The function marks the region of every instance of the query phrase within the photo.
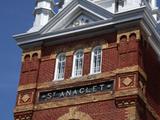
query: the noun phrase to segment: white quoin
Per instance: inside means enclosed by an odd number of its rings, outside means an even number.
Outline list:
[[[28,31],[31,32],[38,31],[40,29],[45,25],[47,24],[50,18],[54,15],[53,10],[53,5],[54,7],[53,2],[53,0],[36,0],[36,6],[34,12],[35,19],[33,25],[33,27]]]

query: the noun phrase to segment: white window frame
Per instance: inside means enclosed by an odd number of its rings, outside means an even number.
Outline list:
[[[81,77],[83,75],[83,71],[84,57],[84,53],[82,49],[77,50],[74,54],[73,60],[72,73],[72,78]],[[76,56],[78,52],[82,52],[83,53],[82,57],[82,61],[81,74],[77,75],[76,72],[76,65],[75,67],[76,63],[76,60],[77,56]]]
[[[60,53],[56,58],[56,64],[55,69],[54,80],[56,81],[60,80],[64,80],[65,71],[66,57],[65,53]],[[64,73],[63,78],[58,78],[58,67],[60,56],[63,56],[64,54],[65,58],[63,62],[64,62],[64,68],[63,73],[64,71],[63,75]]]
[[[96,74],[101,73],[102,65],[102,47],[101,46],[97,46],[95,47],[94,47],[91,53],[91,61],[90,70],[90,74]],[[95,69],[94,66],[94,60],[95,50],[100,48],[101,50],[101,54],[100,52],[101,56],[100,64],[99,68],[100,66],[100,71],[95,72],[94,69]]]

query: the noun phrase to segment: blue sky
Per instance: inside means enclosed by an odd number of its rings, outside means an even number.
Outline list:
[[[15,41],[12,37],[12,35],[25,32],[26,31],[32,26],[33,20],[33,16],[32,16],[35,3],[35,0],[4,0],[0,5],[0,10],[1,14],[0,19],[0,120],[13,120],[13,109],[15,105],[17,90],[17,89],[19,78],[21,63],[21,49],[17,46]]]
[[[0,120],[13,120],[13,109],[15,105],[17,86],[18,85],[21,62],[21,49],[17,46],[15,41],[12,37],[13,34],[21,33],[26,31],[27,30],[31,27],[33,21],[33,17],[32,15],[35,3],[34,4],[35,0],[3,0],[5,1],[1,1],[0,8],[1,13],[0,20]]]

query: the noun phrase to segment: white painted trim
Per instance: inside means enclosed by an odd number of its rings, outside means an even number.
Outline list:
[[[102,54],[103,56],[102,47],[101,46],[97,46],[93,48],[91,53],[91,57],[90,70],[90,75],[95,74],[101,73],[102,69]],[[100,66],[100,70],[101,71],[97,72],[94,73],[93,69],[94,65],[93,67],[94,54],[94,51],[96,48],[100,48],[101,50],[101,59]]]
[[[72,70],[72,74],[71,78],[75,78],[80,77],[83,75],[83,71],[84,61],[84,53],[83,49],[78,49],[74,54],[73,59]],[[78,76],[75,76],[75,61],[77,52],[78,52],[81,51],[83,52],[82,63],[82,74]]]
[[[94,29],[106,26],[113,25],[119,23],[133,20],[138,19],[143,17],[143,15],[139,15],[137,16],[133,16],[133,17],[121,20],[113,21],[111,23],[110,19],[109,21],[103,21],[103,23],[95,25],[94,24],[88,27],[81,26],[81,28],[69,31],[68,30],[64,32],[60,33],[45,35],[46,36],[42,36],[39,38],[35,38],[30,40],[29,42],[33,42],[40,41],[44,39],[47,39],[52,37],[56,37],[69,34],[73,33],[72,34],[74,33],[81,32],[81,31]],[[26,36],[25,35],[27,34],[21,34],[13,36],[15,37],[15,39],[20,36],[21,37],[22,36],[23,37],[22,35]],[[26,41],[22,42],[18,42],[18,45],[25,44],[28,42]],[[22,38],[18,38],[20,39]]]
[[[64,78],[62,79],[58,79],[57,77],[58,73],[57,75],[58,70],[57,72],[58,68],[59,56],[64,55],[65,55],[65,65],[66,63],[66,57],[65,53],[61,53],[57,55],[56,59],[56,63],[55,68],[54,77],[53,81],[57,81],[64,80]],[[64,76],[65,74],[65,67],[64,69]]]

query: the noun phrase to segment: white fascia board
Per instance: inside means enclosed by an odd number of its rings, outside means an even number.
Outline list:
[[[102,26],[111,25],[111,24],[118,23],[118,22],[120,23],[126,21],[126,22],[130,20],[133,20],[141,17],[143,17],[141,13],[141,16],[139,15],[139,11],[142,11],[144,8],[141,8],[141,9],[135,10],[136,11],[124,12],[119,14],[116,14],[116,16],[113,18],[113,21],[110,20],[104,20],[104,21],[97,22],[92,24],[92,26],[90,26],[88,28],[83,28],[83,27],[85,27],[85,26],[81,26],[79,27],[80,29],[76,31],[83,31],[83,30],[93,29],[94,28],[102,27]],[[34,32],[34,33],[24,33],[24,34],[15,35],[13,36],[17,40],[18,43],[20,43],[18,39],[23,39],[23,40],[26,39],[27,37],[32,37],[33,40],[35,38],[36,40],[38,39],[41,40],[41,39],[49,38],[54,36],[49,36],[47,34],[45,34],[42,36],[42,34],[40,32]],[[72,33],[76,32],[75,30],[72,30],[66,33],[66,31],[65,30],[62,30],[62,32],[65,32],[63,34],[66,34],[71,32]],[[137,15],[136,16],[133,16],[131,12],[134,12],[135,14],[138,14],[138,16]],[[53,33],[56,32],[57,35],[56,36],[62,35],[61,33],[60,34],[59,33],[57,33],[57,31],[55,31]],[[118,20],[120,16],[121,17],[120,20]],[[35,36],[38,36],[38,38],[36,39],[36,37]],[[46,35],[47,37],[42,37]],[[124,18],[125,16],[127,19]],[[81,29],[81,27],[84,29]],[[110,22],[109,24],[108,22]],[[99,24],[97,25],[97,23]],[[75,28],[72,28],[75,29]],[[52,34],[52,33],[49,33]],[[87,27],[87,25],[86,26]],[[131,16],[131,17],[130,16]],[[128,18],[127,18],[128,17]],[[130,17],[130,18],[129,17]],[[118,18],[118,19],[117,18]],[[123,18],[123,19],[122,18]],[[116,20],[115,20],[116,19]],[[66,29],[67,30],[67,29]],[[61,31],[61,30],[60,31]]]
[[[12,37],[17,40],[20,39],[27,38],[28,37],[32,37],[38,35],[40,35],[38,31],[30,33],[24,33],[13,35]]]
[[[18,42],[18,45],[30,43],[43,40],[46,39],[57,37],[66,35],[71,34],[77,33],[85,31],[94,29],[103,27],[112,25],[121,23],[134,20],[139,19],[143,18],[141,17],[143,16],[139,16],[131,18],[128,19],[115,21],[111,22],[107,22],[107,24],[104,20],[103,22],[105,22],[103,24],[93,25],[89,27],[82,28],[71,31],[61,32],[63,33],[59,33],[52,35],[54,34],[50,35],[42,36],[39,38],[33,39],[29,41]]]
[[[85,27],[83,26],[79,27],[79,29],[70,29],[70,31],[67,31],[67,29],[62,31],[53,32],[53,33],[44,34],[43,36],[39,36],[36,38],[31,39],[28,41],[22,41],[20,42],[19,40],[18,45],[20,45],[30,43],[44,40],[45,39],[57,37],[66,35],[71,34],[77,33],[85,31],[94,29],[99,28],[106,26],[106,27],[110,25],[118,24],[131,21],[141,19],[145,18],[144,17],[144,14],[141,14],[138,12],[135,13],[139,15],[134,16],[130,16],[128,19],[127,16],[125,16],[126,18],[121,19],[113,21],[101,21],[101,22],[97,24],[98,23],[95,23],[90,26]],[[149,20],[150,16],[148,19],[148,15],[145,15],[146,16],[145,20],[146,19],[145,21]],[[149,22],[151,27],[152,26],[154,25]],[[117,15],[118,17],[122,17],[123,15],[121,16]],[[154,27],[151,29],[155,29]]]

